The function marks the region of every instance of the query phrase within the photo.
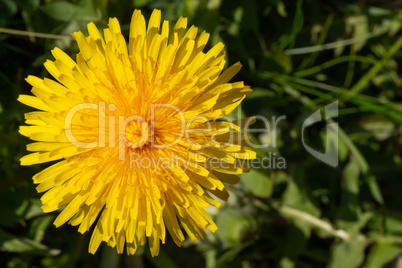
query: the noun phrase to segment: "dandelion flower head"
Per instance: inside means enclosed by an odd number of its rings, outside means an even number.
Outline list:
[[[88,252],[95,253],[103,240],[121,254],[126,248],[128,254],[134,254],[138,246],[144,244],[147,238],[152,255],[158,255],[160,242],[165,243],[166,229],[176,244],[181,247],[185,239],[184,232],[193,241],[206,237],[206,228],[215,233],[217,227],[205,210],[210,205],[219,207],[220,203],[214,197],[225,201],[228,197],[229,184],[235,184],[239,180],[237,175],[247,171],[247,166],[237,164],[243,159],[253,159],[255,155],[240,129],[251,119],[232,122],[222,119],[238,106],[251,89],[242,82],[228,83],[241,68],[239,62],[224,70],[225,60],[224,45],[220,42],[204,53],[209,36],[205,31],[198,34],[197,26],[187,29],[187,18],[180,18],[169,36],[169,21],[161,22],[161,11],[154,10],[147,25],[141,11],[135,10],[132,17],[128,42],[123,38],[118,20],[112,17],[102,35],[93,23],[88,24],[89,37],[80,32],[73,33],[80,50],[75,61],[57,47],[51,50],[55,60],[46,62],[45,67],[56,80],[31,76],[26,79],[32,86],[32,95],[19,95],[19,101],[38,110],[24,114],[27,126],[20,126],[20,133],[35,142],[27,145],[27,150],[33,152],[21,158],[22,166],[57,161],[33,177],[38,192],[44,193],[41,198],[44,213],[63,209],[53,223],[58,227],[66,223],[79,227],[78,231],[82,233],[93,229]]]

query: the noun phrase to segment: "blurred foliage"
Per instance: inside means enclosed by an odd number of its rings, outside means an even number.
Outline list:
[[[258,150],[259,157],[283,157],[286,161],[286,168],[257,169],[243,176],[228,201],[220,209],[208,208],[219,228],[217,232],[196,243],[188,241],[183,248],[176,247],[170,238],[162,247],[160,256],[151,259],[147,247],[140,248],[135,256],[117,255],[116,251],[103,245],[95,256],[87,253],[90,234],[80,235],[75,228],[67,225],[56,229],[52,224],[56,214],[43,214],[31,177],[45,166],[20,167],[18,159],[24,155],[28,140],[17,134],[18,126],[23,124],[23,113],[31,110],[15,101],[19,93],[29,94],[30,86],[23,80],[28,74],[51,77],[42,66],[46,59],[53,59],[49,51],[56,46],[74,56],[79,49],[70,39],[53,39],[0,34],[0,192],[0,267],[7,267],[286,267],[392,267],[402,252],[402,184],[398,180],[402,178],[401,158],[402,144],[402,96],[400,70],[402,58],[402,1],[362,0],[358,1],[332,0],[186,0],[143,0],[120,1],[114,0],[1,0],[0,5],[0,28],[61,35],[80,30],[86,32],[86,24],[91,21],[104,28],[109,17],[117,17],[122,24],[123,34],[128,35],[130,19],[134,8],[141,8],[147,19],[153,8],[162,9],[162,16],[173,24],[180,16],[189,17],[189,23],[211,33],[210,46],[220,41],[226,44],[228,64],[242,61],[243,69],[235,79],[244,81],[255,90],[242,104],[243,116],[262,115],[269,119],[285,115],[285,119],[278,122],[276,133],[254,133],[255,143],[272,145]],[[331,119],[339,123],[339,165],[334,169],[317,160],[304,149],[301,140],[302,122],[312,113],[334,101],[340,105],[339,117]],[[323,148],[326,134],[335,137],[322,123],[311,126],[305,133],[309,146]]]

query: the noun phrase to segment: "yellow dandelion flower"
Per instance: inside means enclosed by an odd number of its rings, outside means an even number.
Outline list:
[[[88,250],[95,254],[102,240],[122,254],[125,244],[128,254],[134,254],[138,245],[143,245],[147,236],[152,256],[158,255],[160,242],[164,243],[167,229],[176,244],[181,247],[185,239],[183,229],[191,240],[205,237],[207,228],[214,233],[218,228],[204,209],[210,205],[219,207],[219,203],[212,196],[225,200],[229,197],[227,183],[234,184],[238,182],[237,174],[248,171],[242,160],[256,158],[247,139],[239,130],[253,119],[232,122],[217,119],[222,118],[235,109],[251,90],[241,82],[227,83],[241,68],[239,62],[224,71],[224,44],[219,43],[205,53],[203,51],[210,35],[204,31],[197,36],[197,27],[192,26],[187,30],[187,18],[180,18],[169,38],[169,22],[164,20],[161,27],[161,11],[154,10],[147,26],[141,11],[135,10],[132,17],[128,45],[123,37],[118,20],[114,17],[109,20],[108,28],[103,30],[103,37],[93,23],[88,24],[88,38],[81,32],[72,33],[80,49],[75,61],[58,48],[52,50],[55,61],[48,61],[43,65],[57,81],[29,76],[26,80],[33,86],[32,93],[36,96],[20,95],[18,101],[39,110],[25,114],[27,126],[20,126],[20,133],[36,142],[27,145],[27,150],[34,152],[20,159],[22,165],[30,165],[59,160],[33,177],[38,192],[45,192],[41,198],[43,212],[51,212],[64,207],[53,224],[58,227],[67,222],[72,225],[79,225],[78,232],[85,233],[96,222]]]

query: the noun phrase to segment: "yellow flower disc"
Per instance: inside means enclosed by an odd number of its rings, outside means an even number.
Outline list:
[[[20,126],[20,133],[36,142],[27,145],[27,150],[33,152],[21,159],[21,165],[30,165],[53,161],[58,161],[34,176],[38,192],[45,192],[41,199],[44,213],[64,208],[53,223],[58,227],[67,222],[72,225],[78,225],[78,232],[85,233],[95,223],[94,229],[88,251],[94,254],[103,240],[121,254],[126,244],[127,254],[134,254],[138,245],[143,245],[147,236],[152,256],[158,255],[160,242],[164,243],[167,229],[176,244],[181,247],[185,239],[183,229],[192,241],[206,236],[206,228],[215,233],[217,227],[205,210],[210,204],[219,208],[219,204],[212,196],[225,200],[229,197],[227,184],[238,183],[238,175],[248,170],[243,160],[255,157],[246,135],[238,131],[253,118],[234,122],[221,119],[234,110],[251,90],[243,82],[227,83],[242,68],[238,62],[224,71],[224,44],[219,43],[204,54],[203,50],[209,38],[209,33],[203,32],[197,36],[197,27],[193,26],[187,30],[187,18],[180,18],[169,37],[169,21],[164,21],[161,28],[161,11],[154,10],[147,26],[141,11],[136,9],[132,17],[128,45],[123,37],[118,20],[111,17],[108,28],[103,30],[103,37],[93,23],[88,24],[88,38],[81,32],[72,33],[80,49],[75,61],[57,47],[51,51],[56,61],[46,61],[45,67],[57,81],[30,76],[26,79],[32,86],[32,93],[36,96],[20,95],[19,101],[38,110],[25,114],[26,126]]]

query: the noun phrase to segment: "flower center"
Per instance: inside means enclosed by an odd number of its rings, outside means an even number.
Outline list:
[[[139,148],[143,146],[148,142],[150,141],[150,132],[151,134],[150,125],[147,121],[143,120],[134,120],[127,123],[125,132],[126,140],[126,145],[131,148],[136,149],[134,148]]]

